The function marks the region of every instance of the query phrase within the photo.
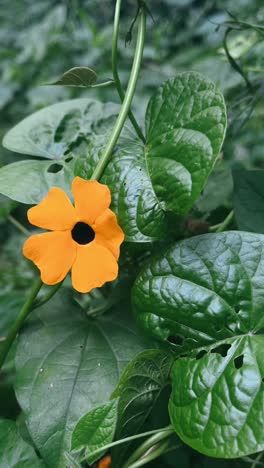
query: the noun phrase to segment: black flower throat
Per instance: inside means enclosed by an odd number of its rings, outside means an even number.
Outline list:
[[[95,233],[91,226],[87,224],[82,222],[77,222],[79,223],[76,223],[71,232],[73,240],[77,242],[79,244],[84,245],[89,243],[93,241],[95,237]]]

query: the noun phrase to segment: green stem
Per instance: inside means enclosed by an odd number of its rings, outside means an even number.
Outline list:
[[[98,180],[101,176],[108,162],[114,148],[117,142],[124,125],[126,119],[129,111],[134,94],[139,74],[143,53],[145,37],[146,21],[146,15],[144,9],[141,9],[139,17],[139,22],[137,40],[135,54],[131,72],[127,89],[121,108],[112,132],[110,138],[102,155],[97,165],[91,178],[91,180]]]
[[[62,282],[52,287],[50,291],[47,294],[47,295],[38,301],[35,301],[33,305],[32,310],[33,310],[43,305],[47,302],[54,296],[61,286],[63,282],[62,280]]]
[[[226,229],[233,219],[234,217],[234,210],[232,210],[224,220],[224,221],[216,225],[210,227],[209,231],[211,232],[215,232],[217,233],[222,232]]]
[[[0,353],[0,369],[4,363],[4,362],[13,342],[26,318],[29,314],[32,309],[32,305],[42,285],[42,281],[38,278],[33,287],[28,298],[27,299],[19,313],[10,329],[6,338],[1,344]]]
[[[119,77],[117,63],[118,37],[119,33],[120,13],[122,0],[117,0],[116,2],[113,33],[112,46],[112,71],[117,91],[122,102],[124,101],[125,93],[122,87],[121,81]],[[128,111],[128,116],[136,132],[140,139],[145,143],[145,138],[131,110]]]
[[[105,445],[96,450],[91,453],[89,453],[89,456],[94,456],[103,452],[113,447],[135,440],[139,438],[147,437],[151,435],[159,433],[164,432],[171,434],[172,432],[171,427],[169,426],[162,429],[160,429],[149,431],[124,438]],[[85,456],[81,461],[81,462],[86,460]]]
[[[125,465],[124,464],[124,468],[127,468],[145,454],[150,448],[154,446],[159,442],[171,436],[174,432],[173,428],[171,426],[167,426],[166,431],[164,429],[155,434],[150,437],[139,446],[133,453],[127,461]]]
[[[7,218],[20,232],[27,236],[30,236],[30,232],[18,221],[11,215],[8,215]]]
[[[147,464],[153,460],[157,458],[165,452],[168,447],[169,441],[165,441],[164,443],[160,445],[149,453],[149,454],[137,461],[136,462],[129,465],[128,468],[138,468]]]

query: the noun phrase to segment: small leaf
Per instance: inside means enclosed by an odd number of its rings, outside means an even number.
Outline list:
[[[26,421],[29,432],[35,444],[48,466],[55,467],[64,465],[64,452],[69,451],[72,432],[79,419],[94,408],[108,400],[118,382],[124,368],[135,355],[149,347],[148,341],[142,337],[131,319],[125,305],[116,306],[114,310],[96,319],[89,319],[84,311],[65,291],[57,294],[49,303],[35,310],[31,320],[19,336],[16,358],[17,377],[16,384],[16,397],[26,417]]]
[[[48,84],[53,85],[59,85],[79,87],[90,87],[96,84],[97,80],[97,75],[95,71],[87,67],[74,67],[64,73],[61,78],[54,82]]]
[[[129,363],[122,376],[115,391],[112,396],[119,397],[118,408],[118,415],[116,435],[116,439],[118,440],[140,432],[140,428],[149,416],[164,387],[169,384],[169,375],[173,361],[173,355],[169,352],[164,350],[152,349],[141,353]],[[113,450],[113,463],[117,466],[122,466],[124,461],[124,457],[129,447],[128,443]]]
[[[0,466],[4,468],[44,468],[44,466],[37,456],[34,450],[31,445],[24,441],[19,433],[15,422],[10,420],[4,419],[0,419]]]
[[[241,457],[264,449],[263,413],[264,403],[264,337],[262,333],[264,326],[264,235],[241,232],[228,232],[199,236],[179,242],[147,265],[137,279],[133,291],[133,305],[139,321],[144,328],[155,337],[170,344],[180,357],[174,364],[171,378],[173,389],[169,407],[171,420],[175,430],[185,443],[204,454],[212,457],[229,458]]]
[[[117,417],[117,408],[118,400],[115,399],[94,409],[81,418],[74,429],[72,437],[72,450],[83,448],[85,448],[85,452],[86,458],[89,464],[93,464],[98,459],[104,455],[104,451],[94,456],[91,453],[112,442],[115,430]]]
[[[245,170],[233,171],[234,185],[234,208],[236,220],[239,228],[251,232],[264,233],[264,170],[253,170],[249,171]]]

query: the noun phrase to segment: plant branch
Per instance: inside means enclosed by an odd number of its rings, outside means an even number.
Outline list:
[[[0,352],[0,369],[4,363],[11,346],[19,331],[26,318],[32,310],[33,303],[42,285],[42,281],[38,278],[33,287],[27,299],[15,320],[9,331],[7,336],[1,345]]]
[[[125,93],[122,87],[118,72],[117,61],[118,38],[119,30],[120,16],[121,6],[122,0],[117,0],[116,2],[114,22],[113,36],[112,45],[112,71],[117,91],[122,102],[124,101]],[[145,138],[140,127],[139,126],[130,108],[128,116],[137,134],[141,140],[145,143]]]
[[[92,175],[91,180],[99,180],[110,158],[122,130],[129,111],[134,94],[139,74],[143,53],[145,37],[146,21],[146,15],[144,9],[141,9],[139,16],[139,22],[137,40],[135,54],[131,72],[127,89],[122,106],[111,134],[110,138],[102,155]]]

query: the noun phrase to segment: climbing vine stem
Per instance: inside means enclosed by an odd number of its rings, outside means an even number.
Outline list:
[[[120,16],[122,0],[117,0],[116,2],[114,22],[113,32],[112,47],[112,70],[115,84],[120,98],[122,102],[124,101],[125,93],[122,86],[119,76],[117,64],[118,43]],[[139,138],[145,143],[145,138],[143,134],[141,129],[138,124],[131,109],[129,109],[128,116]]]
[[[137,83],[142,60],[145,40],[146,20],[146,14],[144,8],[140,8],[137,39],[134,58],[130,76],[127,88],[121,108],[115,124],[107,144],[103,153],[91,177],[92,180],[99,180],[111,156],[122,130],[129,112],[132,101],[135,91]]]

